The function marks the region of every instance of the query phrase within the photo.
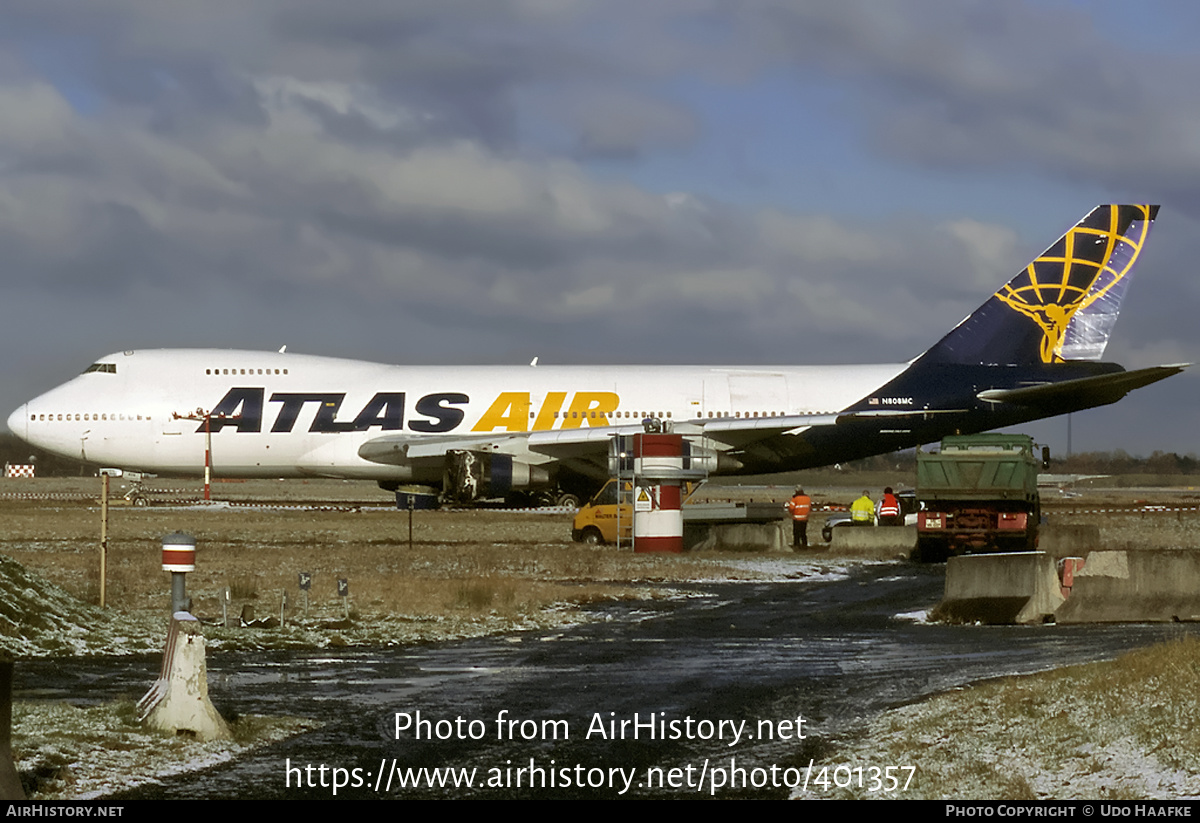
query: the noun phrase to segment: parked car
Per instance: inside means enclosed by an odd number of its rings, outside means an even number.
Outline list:
[[[912,489],[904,489],[895,493],[899,502],[905,525],[915,525],[917,521],[917,512],[916,491]],[[834,528],[853,526],[852,516],[849,511],[832,513],[826,519],[821,531],[822,539],[827,543],[832,541]],[[878,525],[874,521],[871,525]]]

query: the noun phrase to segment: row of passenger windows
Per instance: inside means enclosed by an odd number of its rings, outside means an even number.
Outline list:
[[[604,411],[566,412],[556,412],[552,413],[555,419],[561,418],[565,419],[582,417],[586,419],[608,418],[610,414]],[[663,412],[615,412],[610,415],[614,418],[622,418],[622,413],[625,418],[643,419],[649,417],[668,418],[672,416],[671,412]],[[529,415],[532,420],[537,416],[537,412],[531,411]]]
[[[785,416],[786,412],[764,411],[724,413],[711,411],[707,413],[707,418],[749,418]],[[663,418],[664,412],[615,412],[615,418],[624,418],[643,419],[647,417],[654,417]],[[672,414],[669,410],[665,414],[666,418],[672,418]],[[531,418],[535,415],[531,413]]]
[[[288,369],[244,369],[235,369],[206,369],[206,375],[272,375],[288,374]]]
[[[77,414],[30,414],[30,420],[34,422],[55,421],[109,421],[138,421],[151,419],[150,415],[116,414]],[[614,418],[638,419],[672,417],[672,412],[615,412]],[[590,411],[592,412],[561,412],[562,419],[579,418],[581,414],[586,419],[606,418],[608,414],[604,412]],[[738,418],[782,416],[783,413],[736,412],[732,416]],[[730,417],[731,415],[708,412],[708,418]],[[529,416],[532,420],[537,414],[532,411]],[[559,418],[560,412],[554,412],[554,419]]]
[[[30,414],[30,422],[59,421],[147,421],[152,419],[151,415],[117,414],[102,414],[77,413],[73,414]]]
[[[151,416],[116,414],[77,414],[30,414],[30,420],[34,422],[45,421],[87,421],[150,420]],[[614,412],[614,418],[644,419],[648,417],[671,418],[672,412],[664,412],[637,412]],[[585,419],[607,418],[607,413],[592,411],[581,413]],[[580,418],[580,412],[561,412],[562,418]],[[778,413],[754,412],[753,417],[775,417]],[[732,416],[740,418],[744,413],[738,412]],[[716,417],[729,417],[730,415],[715,414]],[[752,413],[746,412],[743,416],[751,418]],[[529,417],[533,419],[537,413],[531,412]],[[715,413],[709,412],[708,417],[713,418]],[[555,411],[554,418],[558,418],[560,413]]]
[[[738,418],[751,418],[785,416],[787,412],[763,411],[758,411],[750,412],[735,412],[734,414],[707,412],[707,418],[727,418],[731,417]]]
[[[43,421],[91,421],[117,421],[150,420],[151,416],[116,414],[65,414],[30,414],[30,420],[34,422]],[[613,412],[614,419],[672,418],[672,412],[627,412]],[[719,413],[708,412],[708,418],[739,418],[784,416],[784,412],[736,412],[732,415]],[[561,417],[578,419],[581,414],[584,419],[608,418],[608,413],[601,411],[575,412],[561,412]],[[536,418],[536,412],[530,412],[530,419]],[[560,418],[560,412],[554,412],[554,419]]]
[[[786,416],[786,412],[742,412],[738,411],[732,414],[708,412],[707,418],[750,418]],[[647,418],[672,418],[672,412],[628,412],[618,412],[611,413],[614,419],[635,419],[639,420]],[[582,412],[583,418],[607,418],[609,413],[601,411]],[[567,418],[578,418],[581,413],[577,412],[562,412],[560,417]],[[530,419],[536,418],[537,412],[531,411],[529,415]],[[556,411],[553,416],[557,419],[561,414]]]

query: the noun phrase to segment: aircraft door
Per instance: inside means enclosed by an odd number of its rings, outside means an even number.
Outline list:
[[[728,377],[731,411],[735,413],[739,412],[744,416],[772,415],[783,413],[789,408],[786,376],[780,372],[733,372]]]
[[[730,396],[728,375],[722,374],[715,374],[704,379],[701,417],[708,417],[711,411],[713,418],[733,413],[730,407]]]

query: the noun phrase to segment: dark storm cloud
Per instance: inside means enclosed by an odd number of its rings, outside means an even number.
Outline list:
[[[667,79],[687,75],[733,83],[790,65],[803,82],[843,84],[861,99],[856,111],[869,125],[878,151],[893,157],[957,169],[1040,166],[1044,172],[1115,185],[1161,186],[1177,192],[1179,168],[1198,165],[1200,107],[1186,85],[1200,67],[1196,57],[1146,54],[1099,32],[1084,7],[952,0],[817,3],[763,2],[755,4],[477,1],[331,4],[314,0],[194,6],[112,1],[78,8],[76,4],[18,2],[6,7],[7,37],[48,53],[70,51],[107,100],[153,105],[160,122],[173,123],[190,111],[221,118],[258,114],[248,77],[276,74],[308,82],[327,81],[364,84],[382,101],[421,120],[429,136],[471,139],[496,149],[517,147],[530,99],[537,99],[536,118],[574,135],[566,147],[585,156],[634,157],[647,148],[686,144],[697,136],[696,114],[646,88]]]
[[[292,259],[297,244],[316,260],[342,259],[345,285],[369,290],[414,279],[391,271],[388,255],[452,285],[423,290],[472,302],[489,291],[474,285],[478,261],[487,261],[504,294],[559,293],[566,303],[594,286],[595,272],[612,267],[608,285],[620,289],[629,270],[671,281],[691,271],[703,296],[715,277],[698,267],[780,282],[771,260],[791,242],[786,233],[761,229],[779,221],[771,212],[684,209],[635,186],[599,182],[568,162],[510,150],[524,94],[547,106],[538,113],[575,135],[566,145],[577,157],[631,158],[697,139],[699,122],[685,106],[647,94],[632,81],[655,81],[669,71],[735,75],[789,62],[899,98],[874,108],[892,136],[886,150],[945,164],[996,163],[1017,155],[1049,163],[1056,143],[1030,133],[1006,142],[998,117],[1014,132],[1031,122],[1050,132],[1056,110],[1028,92],[1040,83],[1060,92],[1086,113],[1139,90],[1140,76],[1109,78],[1097,86],[1087,50],[1101,40],[1079,15],[1058,11],[1035,24],[1026,6],[996,9],[980,4],[759,4],[745,11],[720,4],[665,4],[650,12],[632,4],[496,2],[471,3],[264,3],[201,14],[185,7],[123,2],[96,5],[81,20],[59,24],[55,4],[16,4],[18,29],[38,42],[79,41],[97,72],[75,81],[105,98],[98,114],[76,111],[71,83],[16,82],[7,88],[14,109],[43,107],[52,115],[0,126],[0,147],[9,153],[8,187],[74,229],[79,260],[102,269],[116,287],[155,268],[161,277],[233,277],[245,282],[313,282],[329,276]],[[1108,144],[1103,134],[1071,154],[1077,164],[1121,150],[1120,133]],[[714,33],[725,14],[730,34],[692,41],[680,34],[706,21]],[[946,259],[911,273],[957,283]],[[75,196],[51,205],[36,189],[77,186]],[[296,238],[286,250],[256,254],[251,247],[276,238]],[[823,264],[830,275],[856,268],[855,248],[845,249],[851,258]],[[1049,48],[1069,31],[1083,40],[1066,51]],[[109,236],[120,254],[95,248],[96,237]],[[628,39],[603,34],[619,19]],[[948,108],[949,117],[920,116],[924,108]],[[667,45],[652,56],[649,31]],[[1028,48],[1032,58],[1012,61],[1013,48]],[[129,260],[130,248],[147,249],[148,258]]]
[[[307,82],[327,81],[364,84],[385,104],[418,113],[430,136],[468,138],[495,148],[513,149],[522,135],[519,120],[532,118],[578,135],[567,144],[601,151],[636,152],[645,140],[654,145],[690,137],[689,115],[679,105],[646,93],[643,87],[700,58],[681,42],[664,46],[661,33],[688,3],[542,2],[538,0],[464,0],[460,2],[359,2],[332,4],[318,0],[266,0],[252,5],[216,2],[199,7],[120,0],[90,4],[83,9],[61,2],[30,3],[19,0],[6,9],[6,27],[0,38],[46,62],[74,65],[76,81],[106,100],[154,106],[159,119],[179,118],[188,110],[216,117],[254,117],[248,77],[284,76]],[[614,110],[613,100],[629,101],[637,111]],[[610,123],[598,124],[592,110],[610,113]]]
[[[180,141],[136,122],[81,118],[51,88],[28,85],[7,90],[10,105],[28,113],[0,125],[0,150],[60,158],[59,165],[12,171],[0,183],[14,206],[0,223],[21,272],[33,272],[50,287],[102,283],[117,294],[147,283],[228,282],[250,292],[284,288],[338,291],[377,301],[399,301],[401,317],[449,305],[462,323],[503,324],[549,317],[566,324],[625,310],[646,326],[646,312],[663,310],[680,321],[676,334],[687,336],[689,308],[718,312],[728,324],[751,324],[769,339],[788,339],[796,326],[810,333],[870,329],[871,337],[839,349],[839,359],[877,359],[878,340],[913,341],[912,329],[962,316],[1012,273],[995,262],[1012,251],[1013,236],[1002,228],[965,220],[941,224],[906,216],[875,225],[774,211],[734,209],[686,195],[660,196],[624,183],[597,182],[571,163],[524,160],[490,153],[478,144],[460,141],[409,148],[347,145],[330,132],[310,102],[376,119],[389,117],[370,96],[343,85],[293,83],[262,88],[266,126],[232,122]],[[75,159],[99,170],[85,177],[72,173]],[[926,289],[936,290],[936,299],[915,297]]]
[[[1199,99],[1190,91],[1190,79],[1200,73],[1200,59],[1193,54],[1161,54],[1141,51],[1098,30],[1086,6],[947,0],[888,2],[855,0],[834,4],[762,3],[753,14],[730,14],[731,52],[749,55],[756,44],[759,67],[790,65],[802,77],[852,88],[876,149],[885,155],[944,170],[1032,169],[1058,178],[1163,194],[1194,190],[1200,179]]]

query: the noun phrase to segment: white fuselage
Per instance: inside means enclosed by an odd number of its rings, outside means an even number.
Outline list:
[[[200,475],[205,461],[204,415],[214,414],[211,448],[215,475],[230,477],[324,476],[369,479],[419,479],[440,470],[433,465],[380,465],[358,455],[361,444],[387,434],[414,439],[465,437],[536,463],[551,459],[528,451],[525,433],[637,425],[646,416],[681,422],[837,413],[904,371],[905,365],[778,367],[630,366],[396,366],[297,354],[208,349],[129,351],[103,357],[89,371],[19,407],[7,421],[12,432],[51,452],[109,466],[182,475]]]

